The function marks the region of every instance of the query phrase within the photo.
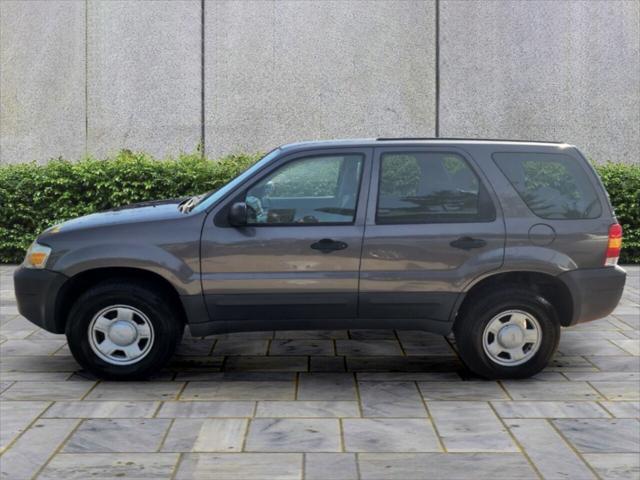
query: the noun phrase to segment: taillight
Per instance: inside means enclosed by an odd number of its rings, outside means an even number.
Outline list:
[[[612,224],[609,228],[608,243],[606,252],[606,256],[604,264],[606,266],[613,266],[617,265],[622,245],[622,239],[623,233],[621,225],[617,224]]]

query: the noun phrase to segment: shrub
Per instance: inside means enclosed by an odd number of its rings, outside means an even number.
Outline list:
[[[100,160],[89,158],[75,163],[60,159],[51,161],[44,166],[31,163],[0,166],[0,262],[21,262],[27,247],[42,230],[61,221],[98,211],[147,200],[183,197],[219,188],[258,159],[260,155],[230,155],[215,161],[201,158],[200,154],[185,154],[173,159],[158,161],[149,155],[124,150],[112,159]],[[608,191],[618,219],[624,228],[624,242],[621,262],[640,263],[640,165],[609,163],[595,166]]]

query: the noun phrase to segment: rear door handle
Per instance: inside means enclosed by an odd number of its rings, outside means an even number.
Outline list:
[[[349,246],[345,242],[337,241],[328,238],[324,238],[314,243],[309,246],[313,249],[321,251],[323,253],[329,253],[333,251],[346,249]]]
[[[449,243],[452,247],[467,250],[478,248],[482,248],[482,247],[486,246],[486,240],[478,239],[467,236],[463,236]]]

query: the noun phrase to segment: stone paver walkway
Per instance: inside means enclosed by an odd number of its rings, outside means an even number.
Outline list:
[[[11,281],[12,267],[0,267],[1,292],[0,325],[0,467],[2,480],[115,478],[158,479],[402,479],[640,479],[640,268],[632,267],[623,300],[611,317],[564,330],[559,350],[548,370],[527,381],[481,381],[464,369],[448,339],[420,332],[366,331],[309,331],[244,333],[199,339],[186,336],[173,363],[150,381],[123,383],[98,381],[81,371],[69,353],[63,336],[51,335],[18,316]]]

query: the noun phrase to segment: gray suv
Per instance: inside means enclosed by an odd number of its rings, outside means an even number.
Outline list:
[[[75,219],[47,229],[34,242],[14,278],[20,314],[50,332],[66,334],[71,352],[80,364],[100,377],[120,379],[144,377],[160,369],[171,357],[187,324],[194,336],[251,330],[376,328],[424,330],[443,335],[453,332],[461,358],[470,370],[486,378],[523,378],[542,370],[558,347],[560,328],[604,317],[616,307],[627,275],[617,264],[623,235],[599,178],[580,152],[569,144],[494,140],[380,139],[296,143],[277,148],[221,189],[191,198],[137,204]]]

